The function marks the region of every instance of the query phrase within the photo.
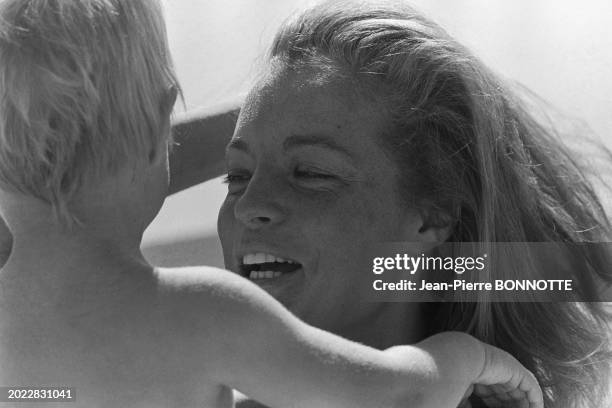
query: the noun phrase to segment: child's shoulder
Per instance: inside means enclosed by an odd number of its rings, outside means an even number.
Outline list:
[[[277,324],[279,318],[286,322],[291,321],[290,313],[277,301],[257,285],[242,277],[226,270],[205,266],[169,268],[159,268],[155,270],[158,287],[158,299],[162,300],[165,310],[174,316],[179,315],[183,321],[191,320],[193,328],[199,328],[208,332],[214,341],[232,342],[239,338],[243,339],[246,331],[251,331],[255,327],[265,328]]]
[[[157,284],[157,299],[163,310],[163,314],[170,314],[175,318],[179,315],[182,321],[191,321],[192,327],[208,331],[213,327],[215,332],[211,336],[219,340],[242,334],[245,329],[272,315],[279,316],[288,312],[275,300],[260,288],[246,279],[226,270],[207,266],[167,268],[155,268],[155,273]]]
[[[272,298],[257,286],[248,280],[236,274],[226,270],[209,266],[190,266],[192,267],[168,268],[156,268],[154,272],[157,283],[158,291],[169,296],[178,296],[178,299],[197,301],[204,303],[211,301],[225,303],[226,307],[231,303],[243,304],[275,302]]]
[[[194,284],[203,289],[215,285],[223,285],[244,279],[231,272],[220,268],[209,266],[188,266],[186,267],[175,267],[171,268],[163,267],[155,267],[154,272],[160,285],[169,289],[172,288],[179,290],[187,287],[192,288]]]
[[[167,349],[182,350],[191,350],[184,357],[183,364],[189,365],[199,361],[210,370],[221,373],[230,360],[237,358],[238,350],[246,350],[249,343],[252,348],[264,343],[270,334],[266,328],[274,326],[278,320],[288,315],[287,311],[274,299],[253,283],[231,272],[213,267],[156,268],[155,273],[157,281],[157,317],[160,321],[168,340]]]

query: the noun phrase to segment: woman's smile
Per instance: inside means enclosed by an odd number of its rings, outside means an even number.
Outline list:
[[[240,265],[240,271],[242,275],[252,280],[261,279],[269,279],[278,278],[283,275],[295,272],[301,268],[301,264],[293,260],[275,256],[267,253],[257,252],[259,253],[250,253],[243,256]]]

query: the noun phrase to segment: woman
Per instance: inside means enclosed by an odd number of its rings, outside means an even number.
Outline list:
[[[250,277],[310,324],[377,347],[416,341],[432,333],[445,330],[463,330],[509,351],[537,375],[546,392],[547,407],[600,406],[607,390],[610,358],[605,311],[600,303],[489,303],[483,291],[477,303],[454,302],[424,306],[412,303],[368,303],[359,301],[360,275],[355,272],[360,253],[372,242],[397,241],[415,242],[426,246],[433,242],[480,242],[484,253],[492,242],[537,242],[590,243],[610,241],[610,225],[596,195],[577,164],[555,138],[554,131],[531,115],[525,101],[436,25],[402,3],[360,3],[332,1],[306,11],[282,26],[273,43],[268,67],[247,98],[227,153],[229,193],[219,216],[219,230],[227,268]],[[583,295],[595,300],[598,286],[612,281],[608,248],[578,246],[573,261]],[[538,261],[538,255],[526,247],[512,246],[515,272],[532,278],[541,276],[537,269],[523,270]]]

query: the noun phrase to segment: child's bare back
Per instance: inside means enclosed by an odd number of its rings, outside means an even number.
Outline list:
[[[222,290],[228,273],[203,267],[174,271],[145,269],[119,279],[112,287],[89,288],[82,285],[65,285],[66,292],[42,294],[32,298],[17,290],[11,293],[11,285],[1,285],[0,330],[0,384],[8,386],[35,386],[50,385],[75,387],[77,403],[67,403],[71,407],[103,407],[120,406],[137,407],[198,406],[223,407],[232,406],[231,389],[220,385],[219,378],[206,378],[222,371],[219,366],[231,357],[230,339],[222,339],[223,333],[216,333],[214,328],[223,328],[222,319],[233,318],[220,310],[221,303],[209,284],[218,283],[217,290]],[[191,284],[201,281],[196,290]],[[224,350],[219,345],[230,347]]]

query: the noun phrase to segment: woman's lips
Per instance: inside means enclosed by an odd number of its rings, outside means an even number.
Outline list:
[[[267,280],[280,278],[284,275],[289,274],[301,269],[301,264],[294,260],[263,252],[258,252],[254,253],[248,253],[242,256],[239,267],[241,275],[252,280]]]

